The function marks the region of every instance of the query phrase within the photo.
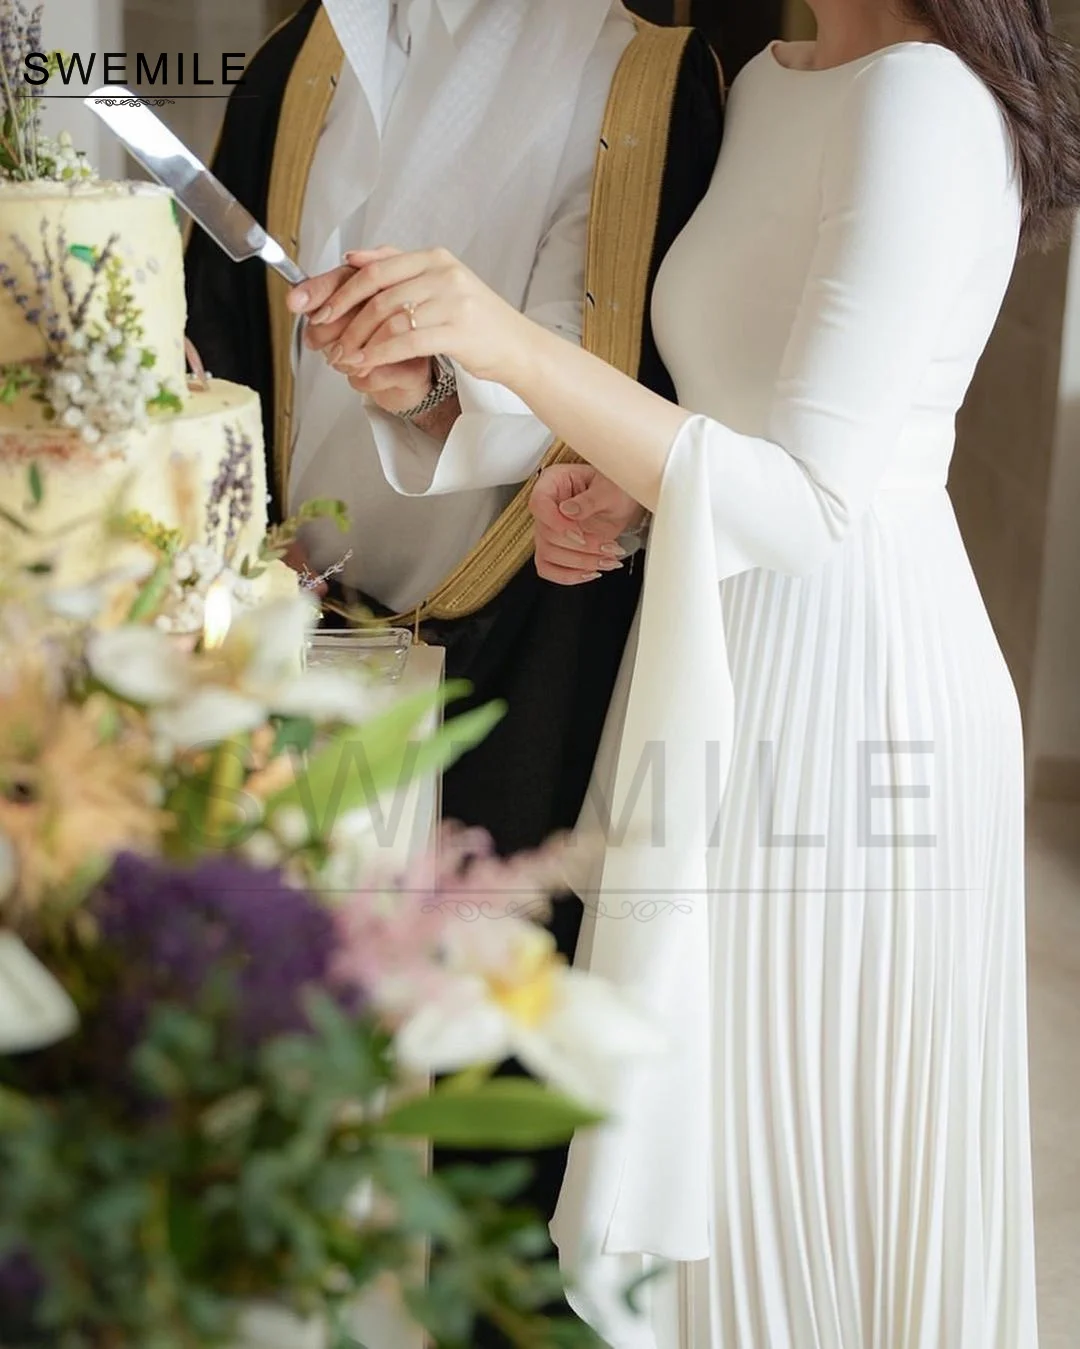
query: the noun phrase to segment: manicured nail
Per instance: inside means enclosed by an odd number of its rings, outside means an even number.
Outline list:
[[[575,529],[566,531],[566,538],[573,543],[584,548],[587,544],[586,536],[580,531]]]
[[[594,581],[601,578],[601,573],[598,571],[590,573],[583,573],[581,576],[581,580],[585,582]]]
[[[344,354],[344,346],[340,343],[335,343],[329,350],[327,354],[327,360],[332,365],[337,365]]]
[[[577,518],[581,513],[581,508],[579,504],[573,501],[568,501],[560,504],[559,508],[561,513],[568,518]]]
[[[623,562],[613,560],[611,561],[603,561],[598,564],[599,569],[604,572],[609,572],[619,570],[623,568]]]
[[[603,544],[600,550],[602,553],[615,558],[624,558],[627,552],[617,543],[612,542]]]
[[[310,301],[310,293],[306,290],[293,291],[291,298],[291,303],[294,308],[305,309]]]
[[[333,309],[331,305],[325,305],[309,318],[309,322],[316,325],[324,324],[330,321],[333,316]]]

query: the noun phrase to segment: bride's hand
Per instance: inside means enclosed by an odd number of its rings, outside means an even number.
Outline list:
[[[636,501],[588,464],[552,465],[542,473],[530,497],[530,510],[534,518],[535,562],[538,573],[543,579],[569,587],[598,579],[602,573],[620,569],[625,552],[618,542],[620,536],[640,523],[646,513]]]
[[[308,317],[303,333],[303,342],[308,349],[320,353],[337,369],[341,336],[356,316],[356,310],[349,306],[346,284],[356,275],[354,267],[346,265],[310,278],[289,291],[287,305],[293,313]],[[378,368],[364,378],[351,378],[349,382],[358,392],[364,393],[387,412],[397,413],[418,405],[432,389],[432,371],[430,359],[424,358]],[[396,256],[397,250],[385,248],[372,251],[372,258]]]
[[[528,360],[530,323],[446,250],[392,254],[382,249],[346,254],[346,262],[355,270],[328,302],[332,316],[351,312],[353,316],[338,335],[332,364],[351,376],[368,376],[377,369],[441,355],[452,357],[476,377],[503,383]]]

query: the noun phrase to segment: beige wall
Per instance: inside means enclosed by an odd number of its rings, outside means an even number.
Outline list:
[[[1050,254],[1025,257],[1019,263],[998,324],[959,419],[957,449],[950,480],[950,492],[978,581],[1017,687],[1026,722],[1030,728],[1047,532],[1047,508],[1050,494],[1068,252],[1061,248]]]
[[[129,51],[198,52],[214,64],[223,52],[253,54],[268,29],[267,0],[124,0],[124,26],[125,48]],[[213,149],[224,108],[222,99],[180,99],[156,111],[200,158],[208,156]]]
[[[1014,678],[1024,715],[1031,789],[1038,795],[1080,797],[1080,527],[1080,324],[1080,236],[1072,246],[1020,259],[1002,315],[958,423],[958,448],[949,485],[965,541],[991,617]],[[1061,30],[1075,38],[1080,22],[1080,0],[1059,0],[1056,6]]]
[[[87,60],[91,54],[121,50],[122,16],[121,0],[49,0],[44,12],[43,39],[46,48],[81,54]],[[70,132],[77,146],[85,151],[102,176],[115,177],[123,175],[125,158],[123,150],[100,120],[75,97],[45,99],[44,121],[46,130],[53,135],[65,130]],[[85,95],[106,82],[97,56],[90,80],[84,88],[74,80],[63,92],[69,95]]]
[[[1049,472],[1043,578],[1041,590],[1032,707],[1028,738],[1034,790],[1041,796],[1080,799],[1080,225],[1073,244],[1060,363],[1060,376]]]

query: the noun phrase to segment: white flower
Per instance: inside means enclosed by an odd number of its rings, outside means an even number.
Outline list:
[[[373,699],[360,674],[345,670],[313,669],[297,675],[282,685],[274,697],[274,711],[283,716],[298,717],[310,717],[316,721],[358,724],[373,712]]]
[[[17,877],[17,861],[14,848],[7,837],[0,833],[0,900],[4,899],[13,891]]]
[[[623,1062],[664,1052],[665,1038],[607,982],[567,966],[559,958],[553,936],[535,924],[514,917],[456,924],[451,930],[450,969],[454,976],[443,993],[414,1013],[398,1030],[395,1049],[404,1068],[419,1073],[445,1073],[516,1057],[529,1071],[582,1102],[602,1107],[611,1096],[615,1074]]]
[[[173,561],[172,570],[173,575],[177,580],[182,582],[192,579],[196,574],[196,567],[189,549],[183,549],[176,554]]]
[[[71,406],[64,411],[60,418],[61,424],[66,427],[72,429],[76,429],[82,426],[85,420],[83,412],[77,407]]]
[[[240,850],[246,861],[256,867],[271,868],[277,866],[281,859],[281,848],[277,840],[266,831],[260,830],[253,833],[241,846]]]
[[[99,682],[121,697],[138,704],[150,706],[162,705],[182,698],[190,689],[190,676],[187,663],[180,658],[174,645],[161,633],[152,628],[131,625],[94,633],[88,643],[87,658],[90,669]]]
[[[115,588],[130,582],[141,582],[147,579],[154,567],[150,558],[141,558],[124,566],[111,569],[79,585],[53,587],[44,592],[43,605],[56,616],[80,623],[89,623],[98,617],[105,608]]]
[[[245,612],[233,623],[219,649],[196,656],[179,652],[166,634],[155,627],[128,626],[94,634],[87,647],[87,660],[94,676],[117,695],[153,710],[154,731],[179,749],[202,748],[255,729],[272,714],[310,718],[318,722],[360,723],[371,711],[371,702],[360,680],[345,672],[328,670],[301,672],[298,659],[314,618],[314,609],[306,597],[267,604]],[[180,614],[173,617],[182,631]],[[202,608],[200,598],[189,597]]]
[[[272,822],[275,835],[285,847],[294,850],[302,847],[310,841],[310,826],[305,812],[299,807],[287,807],[277,811]]]
[[[232,737],[253,731],[265,722],[267,711],[259,703],[232,689],[211,686],[197,689],[187,697],[156,709],[151,717],[154,731],[179,750],[206,748],[220,744]]]
[[[78,1018],[75,1006],[63,988],[13,933],[0,931],[0,1054],[18,1053],[41,1049],[71,1034],[77,1026]]]

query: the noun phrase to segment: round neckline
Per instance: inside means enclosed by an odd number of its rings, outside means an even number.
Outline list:
[[[940,43],[935,41],[912,39],[886,45],[845,62],[822,68],[788,66],[781,62],[777,54],[777,49],[780,45],[801,46],[814,46],[812,41],[784,43],[782,39],[776,39],[769,43],[766,49],[771,64],[777,69],[786,73],[803,76],[826,75],[851,69],[879,56],[910,48],[929,48],[941,50],[949,50]]]

